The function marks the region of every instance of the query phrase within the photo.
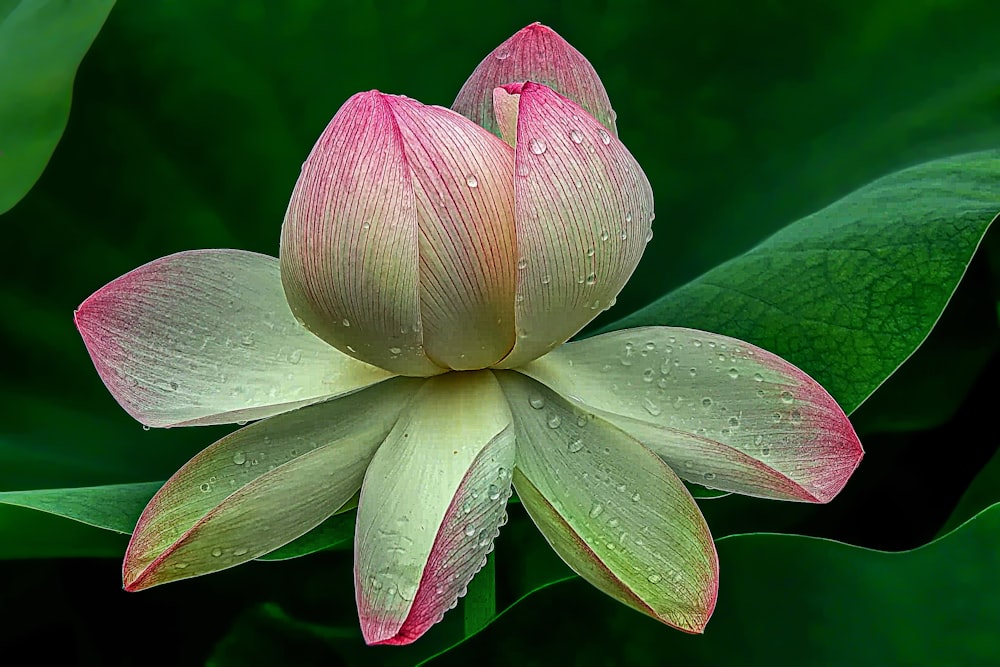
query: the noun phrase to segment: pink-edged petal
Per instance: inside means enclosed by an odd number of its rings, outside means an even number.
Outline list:
[[[697,505],[675,473],[651,451],[610,423],[574,405],[546,387],[513,371],[496,373],[509,402],[517,440],[517,452],[513,482],[524,507],[554,549],[571,568],[602,591],[633,608],[671,626],[687,632],[702,632],[714,608],[718,589],[718,561],[711,535]]]
[[[283,279],[292,309],[314,332],[348,354],[405,375],[433,375],[445,368],[462,370],[486,367],[503,357],[513,345],[514,236],[513,215],[513,151],[500,140],[453,111],[374,91],[353,96],[333,118],[305,163],[284,222],[281,250]]]
[[[322,134],[304,164],[290,201],[282,229],[280,251],[282,281],[291,310],[312,332],[349,355],[402,375],[430,376],[444,371],[424,355],[420,314],[419,264],[419,238],[412,180],[401,137],[385,95],[375,91],[355,95],[342,106]]]
[[[360,487],[368,463],[422,381],[398,377],[357,393],[259,422],[230,434],[198,454],[173,475],[151,500],[140,517],[127,550],[123,567],[123,579],[126,590],[132,591],[225,569],[264,555],[306,533],[345,505]]]
[[[616,135],[615,118],[607,93],[595,69],[585,57],[552,29],[539,23],[533,23],[519,31],[500,45],[479,64],[460,91],[451,108],[496,134],[498,127],[492,109],[492,92],[495,87],[514,82],[534,81],[544,84],[576,102],[602,123],[611,133]]]
[[[514,461],[514,440],[506,401],[492,372],[449,373],[426,381],[371,462],[363,486],[358,511],[355,546],[355,580],[357,601],[363,635],[369,644],[406,644],[416,640],[452,608],[482,566],[505,519],[505,505],[510,493],[510,474]]]
[[[515,299],[516,347],[498,366],[512,369],[544,354],[573,335],[604,310],[610,307],[639,262],[648,240],[653,213],[653,194],[643,171],[625,147],[581,107],[544,86],[528,82],[499,89],[497,108],[503,128],[513,124],[505,117],[513,107],[504,95],[518,96],[515,151],[515,214],[518,251],[517,294]]]
[[[393,374],[346,356],[311,334],[295,320],[284,297],[276,258],[237,250],[204,250],[179,253],[150,262],[116,279],[87,298],[74,313],[74,320],[99,374],[113,396],[129,414],[146,425],[159,427],[227,423],[264,418],[385,380]]]
[[[838,494],[860,462],[864,452],[853,427],[833,398],[812,378],[779,357],[747,343],[724,336],[684,328],[648,327],[618,331],[571,343],[518,370],[530,376],[619,427],[660,455],[682,478],[714,488],[760,497],[826,503]]]
[[[412,178],[419,230],[421,314],[426,354],[438,364],[460,371],[487,367],[505,356],[514,344],[513,318],[515,245],[513,214],[513,151],[508,145],[460,115],[440,107],[426,106],[408,98],[387,97],[399,128]]]

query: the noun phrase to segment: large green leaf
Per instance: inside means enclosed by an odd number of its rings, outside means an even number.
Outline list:
[[[990,224],[1000,210],[1000,151],[987,151],[933,161],[886,176],[819,211],[786,227],[746,254],[725,263],[609,327],[615,329],[655,324],[685,326],[733,336],[767,349],[798,365],[825,386],[848,413],[855,409],[904,362],[925,339],[956,288]]]
[[[508,565],[505,579],[509,589],[502,612],[490,627],[449,651],[448,636],[459,642],[468,634],[458,625],[433,629],[424,642],[380,655],[385,665],[424,664],[481,664],[483,655],[491,655],[489,664],[536,664],[547,651],[559,652],[565,661],[580,665],[643,664],[653,655],[670,655],[671,661],[688,665],[766,665],[799,664],[807,656],[809,665],[985,665],[1000,660],[1000,645],[995,641],[994,628],[1000,621],[1000,598],[982,593],[1000,585],[995,555],[1000,548],[1000,503],[989,508],[956,531],[920,549],[894,553],[869,550],[827,540],[790,535],[748,534],[726,537],[717,541],[724,577],[724,592],[704,636],[683,635],[647,620],[548,563],[547,545],[536,537],[517,534],[522,558],[538,558],[538,568],[527,568],[525,577]],[[371,656],[356,647],[356,629],[301,622],[272,604],[247,613],[215,649],[210,665],[257,665],[256,653],[270,646],[287,646],[306,653],[300,660],[318,663],[338,659],[345,665],[363,665]]]
[[[114,0],[76,0],[68,3],[60,0],[1,0],[0,5],[0,215],[9,210],[28,192],[43,171],[63,133],[68,118],[73,83],[77,68],[114,5]]]
[[[704,637],[668,632],[609,603],[580,582],[542,592],[524,603],[520,613],[505,615],[486,632],[446,656],[457,664],[473,660],[489,647],[499,664],[524,664],[537,654],[531,639],[531,618],[544,618],[547,637],[571,645],[580,665],[635,664],[644,655],[669,655],[671,662],[688,665],[911,665],[985,665],[1000,662],[1000,643],[996,642],[995,628],[1000,622],[1000,597],[985,593],[1000,585],[995,553],[1000,549],[1000,505],[993,506],[950,535],[914,551],[893,553],[873,551],[821,539],[771,534],[740,535],[718,540],[720,561],[724,574],[723,593]]]

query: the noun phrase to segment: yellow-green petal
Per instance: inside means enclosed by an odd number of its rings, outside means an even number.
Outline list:
[[[143,511],[128,547],[123,566],[123,579],[126,590],[138,590],[231,567],[266,554],[308,532],[348,502],[360,487],[368,463],[422,381],[398,377],[357,393],[261,421],[223,438],[197,455],[168,480]]]
[[[689,632],[702,632],[714,608],[718,587],[718,561],[710,532],[695,502],[675,473],[651,451],[610,423],[579,408],[546,387],[516,372],[498,372],[497,376],[509,401],[517,440],[514,485],[525,508],[553,548],[571,568],[602,591],[633,608],[671,626]]]
[[[861,444],[844,412],[818,383],[787,361],[745,342],[712,333],[673,327],[645,327],[614,332],[571,343],[519,369],[588,410],[600,415],[659,454],[682,478],[714,488],[755,496],[810,502],[829,502],[844,486],[864,455]]]
[[[407,644],[418,638],[465,594],[468,583],[481,568],[504,519],[514,458],[514,438],[506,401],[491,371],[449,373],[427,380],[371,462],[365,478],[358,510],[355,546],[355,576],[357,601],[363,635],[369,644]]]

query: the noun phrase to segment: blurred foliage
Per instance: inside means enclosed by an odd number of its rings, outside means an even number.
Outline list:
[[[623,317],[762,242],[780,228],[897,169],[960,153],[1000,148],[1000,49],[995,38],[1000,6],[987,0],[835,0],[729,3],[584,0],[540,4],[516,0],[481,11],[452,1],[335,3],[316,0],[173,3],[161,1],[117,4],[77,73],[69,124],[47,169],[31,192],[2,218],[10,252],[0,267],[0,344],[5,352],[1,389],[0,491],[145,482],[165,479],[194,453],[228,431],[221,427],[143,432],[107,395],[72,325],[71,310],[97,287],[144,262],[185,248],[232,247],[276,254],[279,225],[301,162],[336,108],[357,90],[376,88],[447,106],[477,61],[518,28],[537,19],[552,26],[591,59],[609,89],[623,139],[643,166],[657,195],[656,234],[630,284],[598,327]],[[757,535],[720,540],[723,578],[718,611],[704,637],[688,637],[650,622],[577,582],[538,592],[438,664],[657,664],[666,659],[709,664],[828,664],[862,658],[854,648],[871,645],[871,664],[975,664],[991,650],[986,633],[1000,622],[994,598],[997,508],[955,534],[913,553],[887,555],[805,538]],[[259,563],[130,596],[121,591],[118,558],[6,561],[0,566],[1,648],[64,664],[261,664],[416,663],[464,636],[462,611],[454,612],[412,649],[363,648],[357,626],[349,548],[278,563]],[[833,504],[817,507],[732,496],[701,502],[715,536],[773,530],[834,538],[864,547],[895,550],[917,547],[999,499],[995,461],[972,482],[998,449],[993,432],[1000,246],[991,232],[928,342],[854,414],[868,453],[857,474]],[[123,552],[126,537],[32,510],[0,504],[1,553],[11,556],[112,556]],[[501,610],[540,584],[569,574],[514,505],[496,548],[496,604]],[[0,151],[6,120],[16,105],[0,96]],[[14,7],[32,3],[0,1],[0,34]],[[988,184],[953,195],[997,199]],[[0,38],[0,92],[11,55]],[[909,217],[894,223],[902,244],[910,238]],[[65,90],[48,79],[54,104],[65,103]]]

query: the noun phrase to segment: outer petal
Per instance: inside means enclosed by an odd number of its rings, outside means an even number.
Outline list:
[[[366,474],[359,507],[355,541],[356,593],[363,634],[369,644],[407,644],[418,638],[464,595],[469,582],[483,564],[505,515],[504,508],[510,493],[510,474],[514,460],[514,440],[506,401],[493,375],[488,370],[475,373],[453,373],[428,380],[375,456]]]
[[[615,116],[606,91],[597,73],[587,59],[552,29],[539,23],[533,23],[518,32],[500,45],[479,64],[460,91],[452,108],[492,132],[499,133],[492,106],[492,92],[495,87],[514,82],[535,81],[546,85],[573,100],[601,122],[616,137]]]
[[[511,407],[518,441],[514,483],[523,504],[554,550],[579,574],[610,596],[671,626],[689,632],[701,632],[714,609],[718,586],[718,562],[712,538],[697,505],[675,473],[650,451],[606,421],[577,408],[547,388],[514,372],[497,374]]]
[[[828,393],[810,377],[781,358],[734,338],[682,328],[649,327],[618,331],[569,344],[519,370],[615,424],[664,458],[681,477],[706,486],[755,496],[812,502],[828,502],[841,490],[863,457],[863,449],[847,417]]]
[[[278,416],[241,429],[210,446],[182,467],[149,502],[135,529],[126,554],[122,572],[126,590],[134,591],[231,567],[270,552],[312,529],[349,501],[361,485],[365,469],[379,444],[383,441],[419,384],[418,380],[397,378],[345,397]]]
[[[73,317],[100,376],[117,401],[135,418],[148,426],[168,426],[229,423],[263,418],[371,385],[393,375],[344,355],[309,333],[293,317],[282,292],[277,259],[239,250],[204,250],[179,253],[150,262],[107,284],[82,303]]]
[[[292,197],[282,231],[282,277],[292,309],[312,331],[345,352],[376,365],[409,375],[433,375],[445,368],[469,369],[487,366],[504,356],[513,344],[512,304],[514,258],[512,152],[504,143],[456,113],[373,91],[353,96],[332,119],[307,160]]]
[[[654,200],[647,178],[627,149],[592,117],[573,102],[540,85],[527,83],[498,89],[496,108],[503,127],[516,127],[515,165],[515,211],[518,251],[517,291],[515,313],[518,338],[514,350],[499,366],[511,369],[538,357],[569,338],[611,305],[639,262],[650,234]],[[516,126],[509,117],[514,108],[507,95],[518,95]]]

